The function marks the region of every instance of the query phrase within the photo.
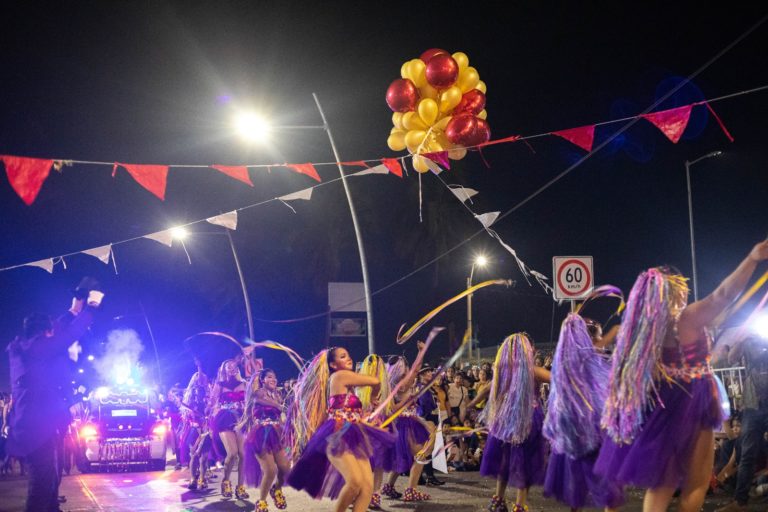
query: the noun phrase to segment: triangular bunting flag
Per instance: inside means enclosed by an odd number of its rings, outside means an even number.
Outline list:
[[[465,202],[471,198],[479,193],[478,191],[470,188],[462,187],[452,187],[450,190],[460,201]]]
[[[168,170],[168,166],[162,165],[146,165],[134,164],[114,163],[113,176],[115,175],[118,166],[124,167],[138,183],[160,199],[163,200],[165,195]]]
[[[0,157],[4,163],[9,182],[14,190],[27,206],[31,205],[36,198],[41,188],[43,183],[47,179],[54,160],[21,157],[4,155]]]
[[[246,166],[234,166],[212,165],[211,167],[235,179],[247,184],[252,187],[254,186],[251,180]]]
[[[443,422],[440,420],[436,434],[434,447],[432,453],[432,464],[433,468],[447,474],[448,470],[443,432]]]
[[[297,200],[310,200],[313,192],[313,188],[309,188],[300,191],[282,196],[277,198],[284,201]]]
[[[441,167],[436,163],[430,159],[428,158],[423,158],[423,161],[427,166],[434,174],[438,175],[443,172],[443,168]]]
[[[354,173],[349,176],[361,176],[375,174],[389,174],[389,170],[386,165],[380,163],[380,165],[361,171]]]
[[[319,182],[321,182],[321,179],[314,166],[310,163],[303,164],[285,164],[284,166],[292,169],[296,172],[306,175],[314,179]]]
[[[642,115],[640,116],[653,124],[667,136],[672,143],[677,143],[681,137],[687,126],[693,105],[689,105],[681,107]]]
[[[50,259],[41,260],[25,264],[22,266],[30,266],[37,267],[41,268],[45,270],[49,273],[53,272],[54,263],[52,258],[48,258]]]
[[[92,256],[100,260],[102,263],[107,264],[109,263],[111,252],[111,245],[107,245],[99,247],[82,251],[82,253]]]
[[[352,161],[350,162],[341,162],[342,165],[348,166],[369,167],[369,165],[364,161]]]
[[[593,147],[594,137],[595,125],[589,125],[580,127],[553,132],[552,134],[563,138],[589,152],[591,152]]]
[[[430,160],[439,164],[446,169],[450,169],[450,161],[448,157],[448,151],[440,151],[442,152],[425,153],[422,155]]]
[[[206,219],[206,221],[212,224],[222,226],[228,229],[232,230],[236,230],[237,227],[238,217],[237,211],[232,211],[222,214]]]
[[[478,215],[475,215],[475,217],[485,228],[489,228],[496,220],[500,214],[500,212],[491,212],[482,214]]]
[[[383,165],[387,167],[391,173],[399,177],[403,178],[403,171],[401,166],[397,159],[389,158],[385,158],[381,160]]]
[[[172,246],[173,236],[170,229],[146,235],[144,237],[158,242],[167,246],[170,247]]]

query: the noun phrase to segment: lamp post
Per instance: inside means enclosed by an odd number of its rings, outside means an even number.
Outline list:
[[[685,162],[687,186],[688,212],[689,214],[689,225],[691,252],[694,302],[698,300],[698,293],[697,270],[695,250],[694,227],[693,221],[692,200],[691,184],[690,171],[690,167],[702,160],[718,156],[723,153],[720,151],[713,151],[694,160]]]
[[[367,261],[361,232],[353,200],[346,178],[338,151],[325,115],[316,93],[311,93],[323,122],[323,125],[313,125],[271,126],[263,119],[251,114],[241,115],[237,122],[239,131],[250,139],[255,140],[261,138],[272,129],[279,130],[324,130],[328,137],[330,145],[336,161],[349,207],[358,248],[362,275],[366,308],[368,343],[369,354],[375,353],[375,343],[372,301],[370,289]]]
[[[472,357],[474,340],[472,312],[472,302],[473,294],[469,294],[467,300],[467,334],[469,341],[469,350],[468,357],[471,363]],[[488,261],[486,257],[482,255],[478,255],[474,260],[472,264],[470,273],[467,279],[467,289],[472,288],[472,281],[475,268],[477,266],[482,268],[486,265]]]

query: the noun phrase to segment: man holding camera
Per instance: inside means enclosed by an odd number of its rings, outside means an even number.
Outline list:
[[[6,448],[10,455],[26,458],[29,470],[28,496],[25,510],[29,512],[50,512],[59,510],[58,497],[59,480],[56,465],[56,447],[59,434],[69,423],[68,399],[62,395],[61,389],[65,389],[67,376],[58,371],[60,359],[67,356],[67,349],[86,332],[92,321],[92,310],[100,305],[103,294],[95,289],[97,285],[93,279],[85,278],[75,291],[71,309],[53,322],[48,315],[37,313],[31,314],[24,319],[23,334],[14,339],[7,348],[9,354],[13,404],[9,419],[9,433]]]

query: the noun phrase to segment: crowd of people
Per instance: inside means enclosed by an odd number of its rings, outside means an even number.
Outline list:
[[[625,486],[645,488],[644,511],[665,511],[675,495],[681,512],[698,511],[712,487],[732,488],[735,499],[723,512],[743,511],[749,498],[768,491],[768,477],[758,471],[768,415],[768,350],[750,340],[733,345],[723,357],[746,362],[747,384],[742,409],[728,416],[726,397],[711,368],[712,344],[710,326],[744,289],[760,261],[768,260],[768,241],[757,244],[737,268],[706,298],[689,304],[686,279],[672,268],[658,267],[641,272],[630,292],[619,325],[604,333],[601,325],[577,310],[564,319],[554,353],[537,352],[525,331],[507,336],[492,362],[454,367],[411,365],[404,357],[369,355],[357,368],[345,347],[323,349],[304,365],[297,378],[280,384],[276,371],[262,367],[244,379],[240,359],[224,360],[213,379],[203,373],[201,361],[186,387],[169,392],[173,444],[179,466],[190,468],[189,490],[205,490],[217,477],[222,499],[250,500],[249,489],[255,490],[256,511],[287,508],[284,486],[307,492],[311,497],[334,499],[336,512],[380,510],[383,497],[413,503],[432,499],[423,487],[445,484],[432,472],[444,452],[447,466],[456,471],[475,471],[497,482],[487,508],[491,512],[508,512],[507,487],[515,491],[510,510],[526,512],[529,488],[542,485],[545,495],[576,509],[590,506],[614,511],[623,504]],[[30,502],[43,499],[32,495],[48,477],[48,430],[30,420],[39,431],[32,437],[24,429],[23,410],[10,412],[9,454],[26,457],[30,465]],[[17,340],[11,349],[13,376],[24,375],[18,359],[29,344]],[[81,328],[70,318],[65,328],[57,327],[62,345]],[[55,496],[50,488],[37,510],[50,510]],[[445,452],[433,449],[440,435],[447,444]],[[74,320],[88,310],[80,304]],[[714,432],[724,427],[726,432],[717,439]],[[221,468],[220,477],[210,470],[215,465]]]

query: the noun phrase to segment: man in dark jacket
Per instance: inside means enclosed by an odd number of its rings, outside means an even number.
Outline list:
[[[56,467],[56,446],[59,433],[67,425],[69,418],[68,403],[61,390],[68,386],[67,376],[59,371],[61,357],[66,357],[68,347],[85,333],[92,321],[92,308],[98,306],[103,295],[97,292],[84,291],[79,287],[70,310],[54,322],[47,315],[36,313],[25,318],[23,335],[16,338],[8,346],[13,403],[9,420],[9,433],[6,447],[8,454],[19,457],[26,457],[29,470],[28,496],[25,510],[31,512],[58,511],[58,479]]]
[[[439,411],[437,403],[431,389],[421,395],[417,401],[417,412],[423,419],[432,424],[432,428],[436,428],[439,422]],[[424,467],[423,471],[426,477],[426,484],[432,486],[440,486],[446,482],[440,480],[435,477],[434,470],[431,463],[427,463]],[[427,385],[431,381],[434,374],[433,368],[429,367],[425,367],[419,370],[419,387],[420,389]]]

